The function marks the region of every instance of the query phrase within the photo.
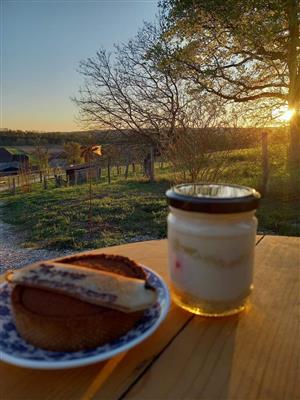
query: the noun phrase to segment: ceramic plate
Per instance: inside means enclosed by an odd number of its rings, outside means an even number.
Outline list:
[[[8,363],[28,368],[45,369],[59,369],[77,367],[95,363],[107,359],[131,348],[143,341],[155,331],[166,316],[170,305],[170,300],[168,288],[161,277],[147,267],[143,266],[148,278],[150,284],[156,288],[158,292],[158,300],[156,304],[145,311],[143,318],[137,323],[135,327],[122,336],[104,345],[93,349],[75,352],[57,352],[47,351],[30,345],[19,336],[12,318],[10,298],[10,288],[6,282],[0,286],[0,359]]]

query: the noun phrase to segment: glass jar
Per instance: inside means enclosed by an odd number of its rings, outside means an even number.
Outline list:
[[[255,213],[259,203],[260,195],[253,189],[244,186],[221,184],[183,184],[174,187],[166,192],[170,210],[168,221],[169,271],[171,283],[171,288],[174,300],[181,307],[195,314],[211,316],[221,316],[234,314],[244,309],[252,288],[254,253],[257,225]]]

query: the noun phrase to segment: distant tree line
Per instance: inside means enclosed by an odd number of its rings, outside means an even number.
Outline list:
[[[129,133],[122,135],[117,135],[114,131],[100,132],[90,131],[78,132],[50,132],[40,133],[18,130],[6,130],[0,132],[0,146],[36,146],[37,142],[41,145],[62,145],[75,142],[84,145],[97,143],[102,145],[107,144],[115,144],[120,146],[132,143],[138,145],[134,136],[130,137]],[[226,148],[233,149],[255,147],[260,139],[262,130],[266,131],[270,133],[269,138],[271,144],[279,144],[288,142],[288,133],[287,128],[275,127],[277,128],[216,128],[221,135],[215,150],[222,149],[226,144]],[[143,141],[139,140],[140,147],[147,145],[147,140]]]
[[[39,144],[44,146],[49,145],[63,145],[75,142],[83,145],[92,143],[107,144],[115,144],[120,146],[132,143],[136,145],[137,143],[133,136],[131,139],[128,134],[123,136],[117,134],[113,132],[60,132],[50,132],[40,133],[17,130],[9,130],[0,131],[0,146],[36,146],[37,140]],[[262,128],[216,128],[215,131],[219,131],[219,139],[215,144],[213,150],[222,149],[226,144],[226,148],[235,149],[252,147],[256,146],[261,137]],[[288,139],[288,135],[287,128],[264,128],[263,130],[270,133],[270,143],[287,143]],[[140,142],[141,147],[146,145],[148,141]]]
[[[0,145],[5,146],[34,146],[38,137],[40,144],[44,144],[63,145],[67,141],[74,141],[82,143],[82,144],[89,143],[94,140],[94,133],[90,132],[46,132],[42,133],[22,130],[12,130],[8,129],[0,132]]]

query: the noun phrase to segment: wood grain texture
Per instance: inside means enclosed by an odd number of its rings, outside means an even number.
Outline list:
[[[208,399],[233,400],[260,399],[293,400],[300,399],[300,345],[299,326],[300,288],[299,284],[300,270],[300,238],[266,236],[257,246],[254,288],[251,307],[247,311],[239,315],[220,319],[209,319],[194,317],[144,375],[131,389],[124,398],[129,399]]]

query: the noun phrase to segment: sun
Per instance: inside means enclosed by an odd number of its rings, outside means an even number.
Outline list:
[[[289,108],[287,106],[283,106],[276,109],[272,110],[272,114],[273,118],[277,124],[282,124],[287,123],[291,120],[295,113],[295,109]]]
[[[293,116],[295,112],[295,110],[291,109],[289,109],[287,110],[280,115],[279,119],[283,121],[289,121]]]

